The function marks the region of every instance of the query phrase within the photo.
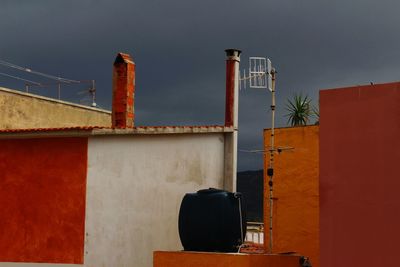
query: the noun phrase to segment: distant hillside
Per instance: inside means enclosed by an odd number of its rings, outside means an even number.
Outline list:
[[[258,170],[256,171],[246,171],[237,173],[237,191],[242,193],[245,199],[246,204],[247,208],[247,221],[263,222],[263,170]]]

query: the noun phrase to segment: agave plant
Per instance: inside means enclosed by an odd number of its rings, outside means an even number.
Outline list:
[[[286,110],[289,112],[284,116],[288,117],[288,119],[287,123],[291,125],[292,126],[302,126],[307,125],[309,119],[312,114],[311,105],[311,99],[308,98],[308,96],[303,97],[301,94],[297,95],[295,94],[292,100],[288,99],[286,106]]]

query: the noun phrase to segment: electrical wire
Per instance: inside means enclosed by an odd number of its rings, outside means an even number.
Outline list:
[[[19,66],[0,59],[0,65],[15,69],[29,73],[37,75],[50,79],[56,80],[60,82],[69,83],[80,83],[80,81],[69,79],[64,78],[55,76],[32,70],[32,69]]]
[[[36,85],[41,86],[41,83],[40,83],[33,81],[29,80],[16,76],[11,75],[1,72],[0,71],[0,75],[12,78],[19,80],[20,80],[31,83]]]
[[[243,227],[243,223],[242,206],[241,195],[237,194],[239,193],[234,193],[235,199],[237,196],[239,207],[240,225],[241,236],[241,240],[242,244],[240,245],[239,245],[237,253],[240,253],[240,251],[243,245],[244,245],[245,239]]]

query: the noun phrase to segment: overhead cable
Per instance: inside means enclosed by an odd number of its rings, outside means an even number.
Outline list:
[[[19,80],[20,80],[31,83],[36,85],[41,86],[41,83],[40,83],[33,81],[29,80],[19,77],[15,76],[0,72],[0,75],[12,78]]]
[[[29,73],[37,75],[48,78],[49,79],[58,80],[56,81],[67,83],[80,83],[80,81],[69,79],[64,78],[55,76],[32,70],[32,69],[19,66],[12,63],[7,62],[3,60],[0,60],[0,65],[1,65],[15,69]]]

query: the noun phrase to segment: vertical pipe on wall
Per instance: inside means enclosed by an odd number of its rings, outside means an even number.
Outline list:
[[[225,166],[224,189],[230,191],[236,191],[237,169],[237,153],[238,127],[239,81],[239,64],[241,51],[236,49],[229,49],[225,50],[227,58],[226,61],[226,95],[225,118],[225,127],[233,127],[234,131],[225,135]]]

